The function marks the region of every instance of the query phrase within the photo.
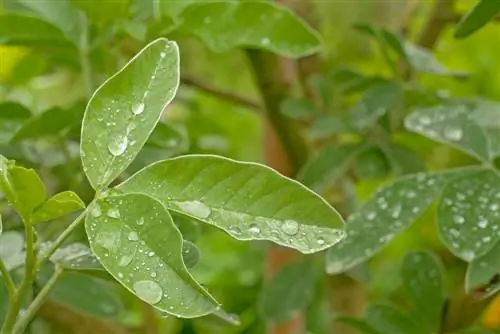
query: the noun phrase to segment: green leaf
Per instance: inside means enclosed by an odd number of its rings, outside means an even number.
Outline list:
[[[403,334],[421,334],[421,329],[417,323],[411,318],[394,307],[387,305],[373,305],[368,307],[365,316],[365,320],[369,326],[370,326],[380,333]]]
[[[62,32],[56,27],[38,18],[30,16],[26,16],[21,14],[8,13],[0,14],[0,44],[35,46],[59,46],[72,47],[71,43]]]
[[[68,272],[62,274],[52,289],[48,297],[49,299],[65,305],[78,312],[100,318],[108,318],[118,316],[124,309],[117,290],[115,284],[104,280],[74,272]],[[38,278],[39,284],[43,286],[50,276],[46,274]]]
[[[481,297],[488,297],[494,294],[500,290],[500,280],[498,280],[500,272],[500,242],[497,242],[491,250],[482,256],[477,258],[470,262],[469,267],[468,265],[465,281],[465,286],[468,293],[478,290],[482,293]]]
[[[450,145],[483,161],[488,161],[490,157],[489,150],[489,142],[483,130],[472,118],[468,109],[463,106],[438,106],[418,110],[409,115],[405,120],[405,125],[407,129],[433,139],[438,142]]]
[[[212,50],[218,52],[224,52],[236,47],[242,47],[257,48],[273,52],[285,57],[298,58],[316,53],[322,48],[319,34],[288,9],[269,2],[214,2],[192,5],[185,9],[180,16],[183,22],[180,29],[193,34],[199,38]]]
[[[470,35],[485,25],[497,15],[500,11],[500,2],[493,0],[479,0],[473,8],[462,19],[459,23],[454,35],[455,38],[464,38]]]
[[[215,226],[223,230],[238,240],[269,240],[283,246],[290,247],[305,253],[314,253],[325,249],[338,242],[343,236],[343,219],[326,201],[297,182],[281,175],[268,167],[254,163],[240,162],[226,158],[208,155],[188,155],[159,162],[147,167],[117,187],[122,191],[147,194],[161,201],[169,209]]]
[[[84,171],[94,189],[106,187],[129,165],[139,152],[161,117],[163,111],[173,98],[176,92],[179,82],[179,51],[176,43],[160,38],[150,43],[122,69],[106,81],[93,95],[86,109],[82,125],[81,154]]]
[[[410,65],[413,69],[418,72],[440,75],[449,75],[459,77],[463,77],[466,75],[464,73],[456,72],[451,71],[444,67],[434,56],[431,51],[407,41],[406,40],[404,46],[408,61]]]
[[[85,203],[81,200],[77,194],[71,191],[66,191],[59,193],[50,198],[38,208],[34,211],[30,219],[32,223],[47,221],[56,219],[64,216],[75,211],[85,208]]]
[[[71,0],[71,2],[75,7],[84,11],[87,16],[91,19],[91,21],[102,25],[121,18],[126,18],[129,13],[129,6],[130,0],[111,1],[91,0]]]
[[[43,20],[59,28],[66,36],[70,40],[76,45],[79,45],[82,32],[82,26],[80,22],[80,17],[78,12],[67,0],[49,1],[16,0],[19,3],[28,8],[39,16]]]
[[[182,259],[182,238],[179,231],[174,224],[170,215],[161,203],[150,197],[140,194],[127,194],[119,196],[113,196],[100,199],[93,203],[85,222],[85,225],[91,248],[105,269],[119,282],[138,297],[161,311],[178,316],[188,318],[201,316],[211,313],[218,307],[216,302],[200,284],[196,282],[187,270]]]
[[[87,245],[80,243],[73,243],[68,245],[58,248],[56,252],[50,257],[50,261],[64,269],[71,270],[80,271],[103,270],[102,266],[100,264],[95,256],[92,252]]]
[[[402,268],[402,276],[406,292],[409,296],[412,307],[412,318],[416,320],[421,326],[426,328],[425,332],[432,333],[437,333],[440,327],[443,308],[445,301],[442,264],[436,256],[427,252],[421,251],[409,253],[405,259]]]
[[[471,116],[476,123],[483,128],[486,136],[489,140],[490,146],[490,153],[491,157],[496,157],[500,155],[500,104],[495,101],[480,99],[474,106],[471,112]]]
[[[22,234],[18,232],[12,231],[6,231],[0,235],[0,257],[3,261],[8,270],[14,269],[20,266],[24,263],[25,258],[24,247],[24,238]]]
[[[441,238],[447,247],[457,256],[469,262],[485,254],[493,248],[495,244],[500,238],[500,178],[492,171],[486,170],[459,178],[448,184],[444,189],[437,213],[437,221]]]
[[[34,170],[16,166],[2,156],[0,156],[0,188],[9,202],[12,204],[24,221],[26,223],[30,222],[30,217],[32,212],[45,201],[45,187],[37,174]]]
[[[282,268],[272,279],[264,285],[260,293],[258,304],[260,316],[268,322],[277,324],[285,321],[292,317],[307,307],[313,295],[315,282],[317,277],[315,269],[314,262],[309,259],[298,262],[291,263]]]
[[[358,333],[363,334],[381,334],[370,326],[370,325],[366,323],[366,321],[350,317],[345,316],[335,317],[335,321],[346,325],[356,330]]]
[[[5,102],[0,104],[0,143],[4,144],[9,142],[14,134],[23,124],[31,115],[31,112],[22,105],[11,102]]]
[[[199,261],[201,254],[200,249],[193,243],[187,240],[183,240],[183,246],[182,253],[183,261],[187,268],[190,269],[194,267]]]
[[[390,163],[392,169],[395,174],[400,175],[404,175],[408,174],[421,172],[425,170],[425,162],[421,156],[419,156],[417,152],[411,150],[404,146],[394,142],[390,142],[381,147]]]
[[[332,186],[348,169],[358,154],[366,148],[363,145],[352,144],[343,146],[331,145],[326,146],[314,155],[301,169],[297,175],[297,180],[306,186],[318,192],[322,192],[326,188]]]
[[[53,108],[34,116],[24,123],[22,127],[16,132],[10,142],[18,142],[27,139],[39,138],[48,136],[53,137],[60,136],[65,130],[67,131],[76,121],[76,115],[69,111],[58,108]]]
[[[386,177],[390,171],[390,167],[387,158],[382,150],[378,147],[370,147],[364,151],[357,157],[356,166],[356,173],[360,179],[374,179]]]
[[[290,98],[283,101],[280,107],[281,112],[286,115],[294,119],[307,119],[318,114],[320,111],[316,107],[311,100],[305,99],[294,99]]]
[[[454,178],[464,174],[468,171],[464,169],[431,174],[420,173],[403,177],[378,190],[359,210],[350,216],[346,224],[346,237],[327,251],[327,273],[334,274],[344,272],[369,258],[377,253],[392,240],[395,236],[406,228],[413,222],[429,207],[444,185]]]

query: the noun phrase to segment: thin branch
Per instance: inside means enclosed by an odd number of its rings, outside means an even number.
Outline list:
[[[187,86],[193,87],[219,98],[241,105],[253,110],[261,111],[262,109],[261,105],[258,103],[249,99],[230,92],[219,89],[192,77],[182,76],[181,79],[181,83]]]
[[[417,44],[428,49],[432,49],[435,45],[444,29],[448,24],[456,21],[457,16],[454,9],[455,0],[436,0],[436,3],[433,9],[426,24],[423,29],[418,40]]]
[[[8,269],[2,259],[0,259],[0,272],[2,277],[3,277],[9,296],[11,299],[15,297],[16,289],[16,287],[11,275],[10,274]]]

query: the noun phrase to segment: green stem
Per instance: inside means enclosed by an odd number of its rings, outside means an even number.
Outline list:
[[[161,18],[161,11],[160,0],[153,0],[153,16],[154,20],[159,21]]]
[[[87,212],[87,208],[65,229],[51,245],[47,252],[44,253],[42,258],[37,262],[35,269],[37,271],[41,269],[44,264],[55,252],[82,221],[85,216]]]
[[[0,259],[0,272],[3,278],[6,285],[9,296],[11,300],[15,297],[16,288],[13,280],[8,269],[2,259]]]
[[[87,17],[82,13],[81,19],[83,27],[82,31],[82,35],[80,41],[79,49],[80,63],[82,70],[82,74],[88,96],[91,96],[93,92],[93,83],[91,67],[89,57],[89,39],[88,30],[89,30]]]
[[[25,221],[26,243],[25,274],[19,288],[10,302],[9,307],[1,332],[1,334],[12,334],[12,329],[16,322],[19,311],[32,285],[35,275],[36,255],[34,249],[34,228],[30,221]]]
[[[54,273],[49,280],[44,286],[37,296],[30,305],[26,311],[14,327],[12,333],[22,333],[26,327],[34,317],[42,305],[46,297],[52,288],[63,271],[62,269],[57,267]]]

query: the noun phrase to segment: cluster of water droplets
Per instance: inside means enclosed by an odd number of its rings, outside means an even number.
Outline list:
[[[409,116],[406,123],[409,129],[422,133],[432,138],[441,138],[451,142],[458,142],[464,139],[464,131],[462,127],[463,116],[455,114],[451,115],[445,111],[425,110],[426,111],[417,112]]]

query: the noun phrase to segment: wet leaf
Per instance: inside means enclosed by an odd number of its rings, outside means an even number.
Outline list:
[[[445,301],[442,264],[436,256],[427,252],[420,251],[409,253],[406,257],[402,267],[402,276],[406,292],[409,296],[412,307],[412,318],[416,320],[421,326],[426,328],[426,332],[431,333],[438,333],[440,327],[443,308]]]
[[[91,248],[105,269],[120,283],[139,298],[161,311],[178,316],[188,318],[202,316],[213,312],[218,306],[216,302],[200,284],[195,281],[188,271],[182,260],[182,236],[174,224],[170,215],[161,203],[154,199],[141,194],[126,194],[119,196],[111,196],[100,199],[93,203],[85,222],[85,226],[90,243]]]
[[[494,18],[500,11],[500,2],[496,1],[488,0],[479,0],[476,4],[462,19],[459,23],[454,35],[455,38],[464,38],[470,35],[476,31],[481,28]]]
[[[176,92],[179,81],[179,51],[176,43],[160,38],[150,43],[141,51],[121,70],[105,82],[93,95],[86,109],[82,127],[81,150],[82,161],[84,170],[92,186],[96,189],[108,186],[134,160],[161,117],[163,111],[173,98]]]
[[[485,254],[494,247],[495,243],[500,239],[500,178],[492,171],[485,170],[455,180],[447,185],[444,189],[437,213],[437,221],[441,237],[446,246],[457,256],[468,262]]]
[[[185,9],[180,16],[183,22],[180,29],[191,33],[198,37],[212,50],[218,52],[228,51],[236,47],[244,47],[257,48],[273,52],[286,57],[297,58],[317,53],[322,48],[319,34],[307,25],[303,20],[296,16],[288,9],[269,2],[212,2],[193,5]]]
[[[189,155],[158,162],[145,168],[120,185],[118,189],[126,192],[146,194],[159,200],[171,210],[215,226],[223,230],[238,240],[268,240],[284,246],[293,248],[305,253],[314,253],[325,249],[339,241],[343,235],[343,221],[339,214],[320,197],[297,182],[281,175],[268,167],[254,163],[240,162],[226,158],[209,155]]]
[[[330,145],[326,146],[314,155],[301,169],[297,175],[297,180],[304,184],[306,186],[318,192],[322,191],[326,188],[335,184],[335,183],[347,170],[354,161],[357,155],[361,153],[365,147],[362,145],[351,144],[353,145],[342,145],[344,146]]]
[[[315,285],[317,277],[313,260],[308,259],[298,262],[290,263],[281,269],[269,282],[265,283],[260,293],[258,304],[258,309],[261,317],[270,323],[279,324],[289,319],[307,307],[313,295]]]
[[[16,210],[26,223],[30,222],[30,217],[32,212],[45,201],[45,187],[37,174],[34,170],[16,166],[13,162],[9,161],[2,156],[0,156],[0,188],[9,202],[13,205]]]
[[[440,173],[428,174],[421,173],[405,176],[379,189],[360,209],[350,216],[346,223],[346,237],[336,245],[329,249],[327,255],[327,272],[331,274],[344,272],[369,258],[377,253],[385,246],[399,233],[406,228],[420,216],[429,206],[448,182],[454,178],[467,173],[466,169],[459,169]]]
[[[64,216],[75,211],[85,208],[85,203],[80,199],[76,193],[69,191],[66,191],[59,193],[50,198],[38,208],[35,211],[32,215],[31,219],[32,223],[53,220]]]
[[[467,269],[465,282],[466,290],[469,293],[476,291],[480,293],[480,297],[488,297],[500,290],[500,281],[498,276],[500,275],[500,242],[497,242],[491,250],[482,256],[475,259],[476,260],[471,261]]]
[[[100,264],[95,256],[87,245],[80,243],[74,243],[61,247],[50,257],[50,261],[56,264],[60,267],[69,270],[81,271],[100,270],[104,270]],[[41,250],[43,254],[43,249],[41,249]]]
[[[438,106],[418,110],[409,115],[405,121],[405,125],[408,130],[413,131],[439,142],[450,145],[471,155],[483,161],[488,161],[490,157],[488,140],[483,130],[477,123],[473,121],[469,111],[465,106]]]

